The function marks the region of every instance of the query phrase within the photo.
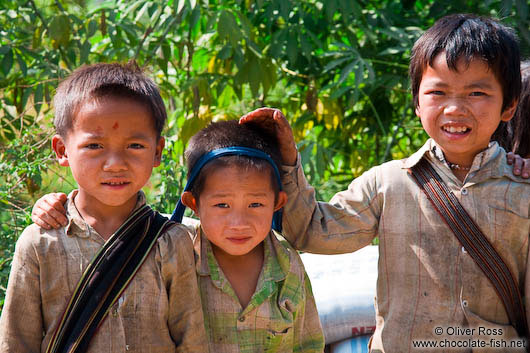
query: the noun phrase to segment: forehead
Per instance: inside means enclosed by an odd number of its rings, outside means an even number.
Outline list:
[[[473,86],[495,89],[501,89],[501,85],[495,74],[485,61],[477,58],[467,61],[462,58],[456,64],[456,69],[452,69],[447,63],[446,57],[444,51],[435,57],[431,65],[427,65],[423,73],[421,85],[429,84],[454,87],[461,87]]]
[[[85,128],[93,127],[100,131],[109,130],[115,132],[120,129],[137,130],[142,130],[145,134],[155,133],[156,135],[154,120],[150,111],[145,105],[132,99],[124,98],[105,97],[103,98],[92,98],[78,105],[73,115],[73,119],[72,130],[74,131],[82,127]]]
[[[270,171],[270,167],[258,168],[250,166],[232,165],[227,165],[225,166],[215,166],[206,170],[205,181],[205,186],[203,192],[219,192],[222,190],[227,190],[235,191],[237,190],[256,193],[260,192],[273,193]]]

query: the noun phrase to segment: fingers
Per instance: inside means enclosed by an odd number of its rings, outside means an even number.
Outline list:
[[[521,171],[523,166],[524,160],[518,155],[510,152],[513,156],[511,164],[513,165],[513,174],[517,176],[521,175]]]
[[[65,194],[61,193],[46,194],[38,200],[35,204],[32,211],[32,221],[41,227],[48,230],[53,228],[55,229],[67,225],[67,219],[65,215],[66,212],[63,205],[67,198]]]
[[[526,179],[530,177],[530,158],[526,159],[521,159],[523,160],[522,171],[522,177]]]
[[[515,158],[515,154],[512,152],[508,152],[506,156],[507,160],[507,162],[509,165],[513,165],[511,164],[513,163]]]

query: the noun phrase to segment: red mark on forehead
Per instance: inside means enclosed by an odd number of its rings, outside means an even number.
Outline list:
[[[119,126],[118,122],[115,122],[113,126],[112,127],[113,129],[117,129]]]

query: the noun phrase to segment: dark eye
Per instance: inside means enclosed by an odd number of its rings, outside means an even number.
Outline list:
[[[86,144],[85,148],[93,150],[98,149],[102,147],[100,144],[95,143],[91,143],[87,145]]]
[[[470,93],[470,96],[485,96],[486,94],[485,92],[477,91]]]
[[[214,207],[223,208],[229,208],[229,205],[226,203],[218,203],[214,205]]]
[[[253,208],[262,207],[263,205],[264,204],[257,202],[253,202],[255,203],[251,203],[249,206],[249,208]]]
[[[146,148],[141,144],[137,143],[133,143],[129,145],[130,148],[135,149],[141,149]]]
[[[432,95],[444,95],[444,92],[442,91],[437,90],[434,90],[427,92],[427,94]]]

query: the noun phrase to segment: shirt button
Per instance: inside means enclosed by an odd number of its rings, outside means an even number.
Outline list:
[[[125,347],[127,352],[128,350],[129,352],[130,347],[129,349],[129,345],[126,345]]]
[[[463,307],[467,307],[468,305],[468,304],[467,300],[462,300],[462,305]]]
[[[462,249],[462,253],[467,254],[467,249],[466,251],[465,247],[462,246],[461,251]]]
[[[465,188],[461,190],[461,194],[463,195],[467,195],[468,194],[468,190]]]
[[[245,320],[245,316],[241,316],[241,318],[240,316],[238,320],[241,322],[244,322]]]
[[[117,309],[113,309],[112,314],[115,318],[116,317],[118,316],[118,310]]]

